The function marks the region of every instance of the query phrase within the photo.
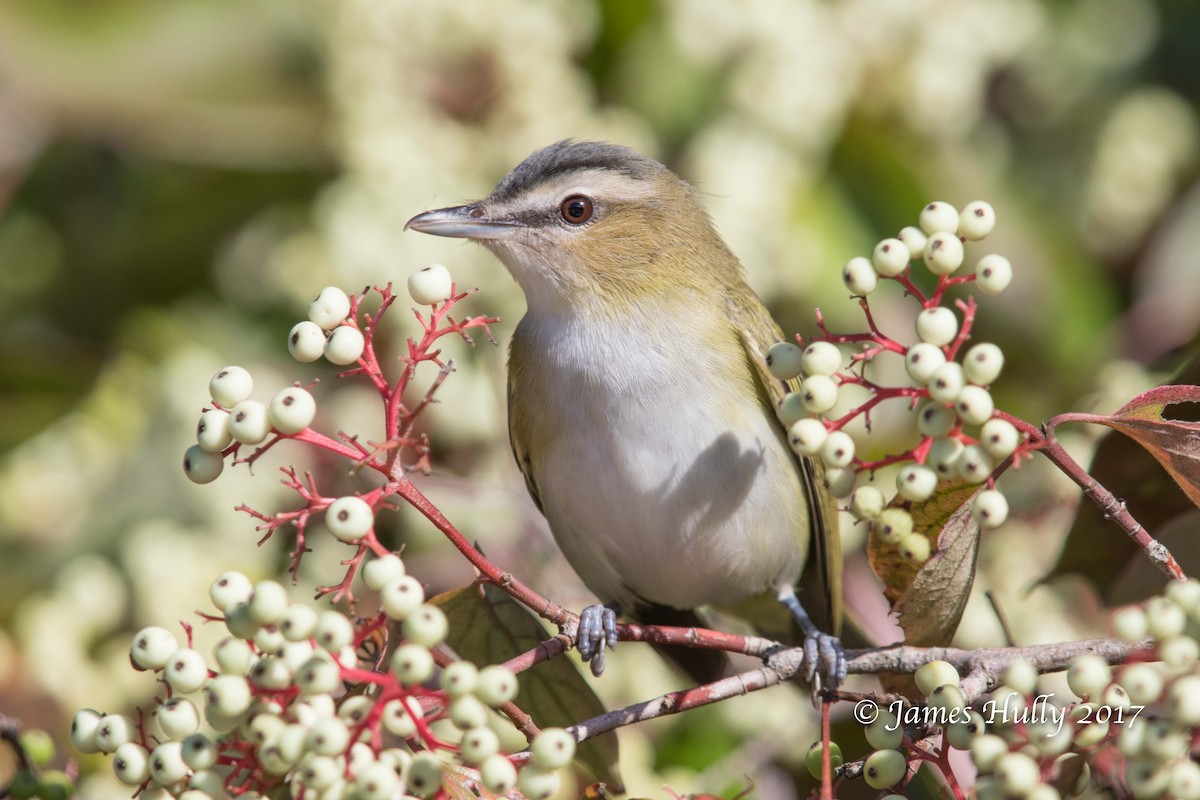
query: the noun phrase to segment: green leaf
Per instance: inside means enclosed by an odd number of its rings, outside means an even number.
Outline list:
[[[430,601],[443,609],[451,623],[447,643],[462,657],[481,665],[501,663],[532,649],[550,637],[534,614],[489,582],[476,582],[466,587],[439,595]],[[549,659],[520,674],[517,706],[530,715],[540,727],[565,727],[601,714],[607,710],[588,684],[573,659],[564,656]],[[597,780],[608,784],[610,791],[624,791],[617,767],[618,746],[615,734],[607,733],[579,744],[576,759],[589,770]]]

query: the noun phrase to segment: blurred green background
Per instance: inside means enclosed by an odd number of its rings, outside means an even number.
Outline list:
[[[590,601],[559,557],[510,463],[503,423],[503,346],[523,307],[516,285],[481,248],[401,231],[415,212],[482,196],[528,152],[563,137],[611,139],[658,157],[706,192],[714,218],[786,331],[811,331],[814,305],[840,330],[860,324],[838,276],[842,263],[914,221],[923,202],[987,200],[998,209],[999,231],[968,255],[996,250],[1012,259],[1018,276],[1005,296],[983,299],[976,335],[1004,346],[1009,364],[996,392],[999,405],[1034,422],[1062,410],[1111,410],[1168,374],[1200,327],[1200,6],[1186,0],[858,0],[407,2],[400,0],[8,0],[0,5],[0,711],[58,734],[76,706],[128,710],[154,693],[150,679],[126,667],[127,635],[138,627],[190,618],[217,572],[236,567],[258,578],[279,573],[287,542],[259,546],[238,502],[272,512],[295,504],[277,485],[276,465],[316,463],[298,448],[199,488],[185,482],[179,465],[214,370],[233,362],[251,368],[263,399],[294,380],[326,379],[317,391],[324,427],[373,434],[381,423],[367,393],[333,389],[331,371],[287,359],[285,333],[324,284],[351,289],[398,280],[430,260],[448,264],[461,285],[481,287],[469,310],[502,314],[497,347],[447,346],[459,366],[428,421],[438,468],[422,485],[495,560],[572,607]],[[789,773],[815,735],[806,700],[782,689],[623,733],[623,770],[636,792],[724,790],[754,782],[761,797],[793,796]],[[1023,645],[1099,632],[1099,599],[1084,583],[1067,581],[1026,591],[1053,563],[1078,501],[1074,489],[1036,463],[1006,478],[1017,519],[985,541],[977,591],[994,590]],[[472,575],[425,524],[401,512],[390,535],[409,544],[417,573],[441,590],[465,583]],[[597,687],[610,704],[644,698],[677,682],[652,656],[627,650]],[[1001,644],[1000,628],[986,604],[973,598],[961,645]],[[335,575],[338,549],[311,555],[296,595]],[[101,761],[83,761],[86,797],[120,796]],[[872,584],[856,560],[847,582],[869,607]],[[907,326],[911,309],[877,311],[883,326]],[[1095,434],[1079,431],[1070,444],[1085,459]],[[318,464],[332,480],[359,487],[344,469]]]

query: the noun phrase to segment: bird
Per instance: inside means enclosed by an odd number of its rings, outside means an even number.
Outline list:
[[[700,192],[659,162],[619,144],[567,139],[537,150],[507,174],[486,199],[415,215],[404,229],[477,242],[497,256],[525,294],[527,311],[510,338],[507,393],[510,443],[528,489],[566,559],[599,602],[581,612],[576,647],[597,676],[605,669],[605,650],[616,646],[618,616],[646,624],[701,626],[703,607],[722,609],[747,619],[765,636],[804,647],[806,676],[815,689],[835,687],[847,673],[844,652],[835,634],[841,617],[841,554],[836,505],[824,486],[821,464],[793,452],[776,408],[789,386],[769,374],[766,352],[784,337],[706,211]],[[669,657],[699,683],[714,680],[727,671],[728,659],[718,651],[675,648]]]

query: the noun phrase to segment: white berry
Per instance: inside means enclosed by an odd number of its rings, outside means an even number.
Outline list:
[[[450,272],[443,264],[430,264],[410,274],[407,283],[409,293],[413,300],[420,305],[434,305],[447,300],[452,296],[453,282]]]
[[[842,362],[842,354],[836,345],[823,341],[817,341],[808,345],[803,352],[801,363],[803,372],[808,375],[832,375],[838,371]]]
[[[921,341],[936,345],[945,345],[953,341],[958,332],[958,319],[951,309],[939,306],[923,310],[918,316],[916,322],[916,332]]]
[[[994,403],[988,390],[981,386],[967,385],[961,389],[955,401],[957,414],[968,424],[980,425],[990,419],[994,411]]]
[[[949,203],[934,201],[925,206],[921,211],[918,220],[919,227],[927,234],[931,235],[939,232],[956,233],[959,222],[959,211]]]
[[[974,519],[981,528],[992,529],[999,527],[1006,521],[1008,514],[1008,503],[1003,494],[996,490],[982,490],[976,498],[972,507],[972,515]]]
[[[905,368],[911,378],[919,385],[926,385],[933,374],[937,369],[946,363],[945,354],[939,346],[923,342],[914,345],[909,348],[905,356]]]
[[[326,339],[324,330],[314,322],[307,320],[295,324],[289,333],[288,342],[289,352],[295,360],[304,363],[310,363],[320,358],[323,353]]]
[[[941,276],[949,275],[956,271],[962,264],[964,256],[964,250],[961,240],[954,233],[938,232],[928,238],[923,255],[924,261],[927,267],[933,274]]]
[[[362,577],[365,584],[374,591],[379,591],[389,582],[406,574],[404,563],[399,556],[392,553],[373,558],[365,564],[362,570]]]
[[[956,438],[934,438],[927,452],[925,463],[936,472],[940,478],[948,479],[958,476],[958,460],[961,456],[964,449],[963,443]]]
[[[248,602],[253,592],[253,583],[243,574],[236,571],[227,571],[219,576],[210,586],[209,592],[210,598],[217,609],[224,611],[235,604]]]
[[[879,274],[869,260],[861,256],[850,259],[842,269],[842,280],[851,293],[857,296],[864,296],[874,291],[878,284]]]
[[[938,474],[932,469],[926,466],[913,464],[909,464],[901,468],[896,478],[897,490],[905,499],[916,502],[924,501],[932,495],[937,486]]]
[[[253,379],[247,370],[238,366],[228,366],[214,375],[209,383],[210,397],[219,405],[225,408],[229,408],[250,397],[253,389]]]
[[[963,452],[958,461],[960,477],[970,483],[980,483],[987,479],[994,467],[992,460],[982,448],[976,445],[970,445],[965,447]]]
[[[849,497],[855,489],[857,481],[857,474],[852,467],[830,467],[825,470],[824,477],[824,484],[830,495],[835,498],[840,499]]]
[[[373,527],[375,516],[371,506],[361,498],[356,496],[346,496],[333,501],[326,510],[325,519],[326,526],[338,540],[348,543],[353,543],[365,536]]]
[[[880,514],[886,505],[886,501],[882,492],[874,486],[863,486],[856,489],[851,496],[850,503],[850,511],[858,520],[875,519]]]
[[[830,410],[836,405],[838,397],[838,386],[834,379],[826,375],[812,375],[806,379],[801,386],[800,393],[805,407],[810,413],[821,414]]]
[[[799,420],[792,425],[789,430],[789,441],[792,447],[797,453],[807,456],[814,456],[818,454],[828,435],[826,427],[820,420],[809,418]]]
[[[989,385],[997,379],[1004,365],[1004,358],[1002,350],[994,344],[988,343],[980,343],[969,348],[963,359],[964,375],[970,383],[984,386]]]
[[[960,213],[959,220],[958,233],[968,240],[974,241],[981,240],[991,233],[995,226],[996,220],[995,212],[991,205],[983,201],[974,201],[965,206]]]
[[[360,358],[365,348],[365,339],[363,334],[358,328],[347,325],[342,325],[333,330],[325,344],[324,353],[327,360],[334,364],[343,366],[352,364]]]
[[[268,407],[268,417],[271,427],[284,434],[296,434],[310,426],[315,416],[316,406],[313,396],[306,390],[296,385],[282,390],[273,397]]]
[[[235,405],[230,411],[230,431],[234,439],[240,443],[250,445],[260,444],[270,434],[271,426],[268,416],[266,407],[263,403],[252,400],[243,400]]]
[[[871,263],[874,269],[879,275],[887,277],[895,277],[904,272],[913,256],[908,245],[899,239],[884,239],[877,244],[872,254]]]
[[[563,728],[545,728],[534,739],[530,747],[531,760],[534,765],[543,769],[550,770],[562,768],[570,764],[574,757],[576,746],[575,738]]]
[[[827,466],[834,468],[844,468],[852,462],[855,454],[855,442],[845,431],[835,431],[828,433],[820,450],[820,457]]]
[[[906,226],[898,234],[897,239],[904,244],[907,249],[910,260],[914,260],[922,257],[927,239],[926,235],[920,228],[912,226]]]
[[[947,362],[936,369],[930,377],[927,385],[931,399],[943,403],[956,401],[959,394],[962,390],[965,382],[961,365],[956,362]]]
[[[980,444],[990,456],[998,460],[1002,460],[1014,452],[1021,441],[1021,435],[1013,425],[1007,421],[999,418],[994,418],[986,421],[980,431]]]
[[[918,430],[924,436],[935,438],[946,436],[954,427],[958,421],[956,413],[943,403],[932,402],[922,407],[918,413]]]
[[[989,254],[981,258],[976,267],[976,284],[982,292],[992,295],[997,295],[1004,291],[1011,281],[1013,273],[1011,264],[1007,258],[997,254]]]
[[[173,653],[180,647],[173,634],[161,627],[152,626],[139,630],[133,638],[130,654],[131,659],[136,667],[148,670],[156,670],[164,667]]]
[[[197,442],[200,448],[210,453],[220,453],[233,441],[229,428],[230,415],[227,411],[219,409],[207,409],[202,413],[197,426]]]
[[[204,484],[212,482],[222,473],[224,464],[221,454],[207,451],[198,444],[190,447],[185,451],[183,466],[185,474],[193,483]]]
[[[798,376],[802,370],[802,360],[803,351],[798,345],[788,342],[778,342],[769,348],[766,355],[766,361],[768,369],[773,376],[781,380],[789,380]]]
[[[329,330],[335,328],[346,318],[350,311],[351,303],[347,294],[338,287],[329,286],[324,288],[308,307],[308,315],[310,320],[324,330]]]
[[[387,582],[380,590],[380,600],[383,611],[392,620],[403,620],[420,608],[424,602],[424,591],[420,582],[411,576],[407,575],[400,575]]]

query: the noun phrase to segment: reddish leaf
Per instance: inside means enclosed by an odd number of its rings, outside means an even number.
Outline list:
[[[1090,421],[1111,427],[1136,441],[1157,460],[1194,504],[1200,506],[1200,423],[1169,419],[1164,414],[1168,406],[1180,403],[1200,403],[1200,386],[1175,385],[1156,388],[1139,396],[1109,417],[1095,416]]]

